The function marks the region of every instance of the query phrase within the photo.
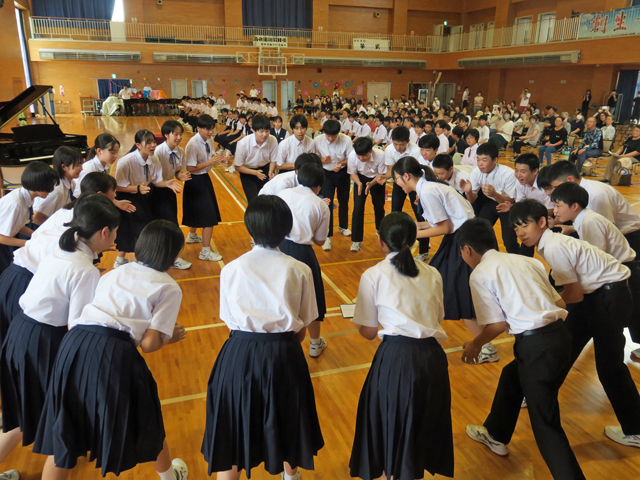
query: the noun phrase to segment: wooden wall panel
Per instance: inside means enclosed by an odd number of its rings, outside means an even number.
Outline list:
[[[162,5],[158,5],[156,0],[143,0],[143,18],[145,23],[173,24],[180,25],[195,25],[224,26],[225,22],[225,9],[224,0],[173,0],[165,1]]]
[[[336,32],[354,32],[387,34],[392,28],[391,24],[392,18],[389,9],[384,9],[376,7],[369,8],[364,7],[341,6],[329,5],[328,30]],[[380,12],[380,17],[376,18],[374,12]]]
[[[496,11],[495,7],[479,10],[468,13],[465,14],[463,18],[464,32],[469,32],[470,25],[480,24],[484,24],[485,26],[489,23],[495,21]]]
[[[449,25],[460,25],[461,19],[461,14],[457,13],[437,12],[429,11],[409,10],[408,15],[406,35],[411,34],[412,30],[417,35],[434,35],[434,26],[447,21]]]

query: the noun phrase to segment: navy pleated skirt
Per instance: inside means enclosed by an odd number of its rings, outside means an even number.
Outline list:
[[[19,300],[26,290],[33,276],[33,274],[27,269],[19,266],[12,263],[0,276],[0,347],[3,344],[7,331],[12,320],[22,311],[19,305]]]
[[[247,478],[251,478],[251,469],[263,463],[267,472],[273,476],[283,471],[283,462],[288,462],[293,468],[298,467],[308,470],[314,470],[314,458],[324,443],[317,415],[314,392],[307,363],[300,343],[292,332],[282,333],[256,333],[232,331],[217,357],[208,382],[206,427],[201,451],[209,465],[209,473],[229,470],[235,465],[241,470],[245,470]]]
[[[151,184],[151,191],[146,194],[119,192],[117,194],[118,200],[129,200],[136,208],[136,212],[122,212],[119,226],[115,243],[118,251],[130,253],[135,251],[135,245],[140,234],[146,225],[153,220],[153,216],[151,208],[152,198],[156,189]]]
[[[9,267],[13,260],[13,250],[9,245],[0,244],[0,274]]]
[[[23,434],[23,445],[27,446],[34,442],[45,400],[46,391],[49,384],[53,367],[60,344],[68,330],[67,326],[57,327],[41,323],[20,312],[12,321],[0,354],[0,396],[2,400],[3,418],[3,428],[6,433],[19,427]]]
[[[311,245],[306,245],[298,244],[286,239],[280,244],[280,250],[284,253],[306,264],[311,268],[314,285],[317,307],[319,316],[315,321],[323,321],[326,313],[326,304],[324,286],[322,276],[321,269],[314,250]]]
[[[388,478],[413,480],[424,478],[424,471],[453,478],[454,466],[454,455],[451,414],[451,398],[447,357],[435,338],[418,339],[399,336],[385,336],[375,355],[360,396],[357,413],[355,437],[350,460],[350,476],[370,480],[379,478],[384,472]]]
[[[442,277],[443,282],[445,319],[450,320],[471,319],[475,318],[475,313],[469,283],[469,279],[472,269],[464,261],[460,253],[460,248],[453,232],[444,236],[437,252],[431,260],[429,264],[438,270]]]
[[[218,224],[221,220],[221,216],[212,182],[208,173],[191,176],[191,180],[185,182],[183,193],[183,224],[192,228],[203,228],[212,227]]]
[[[102,326],[78,326],[71,329],[64,337],[56,359],[33,449],[37,454],[54,455],[56,467],[70,469],[76,466],[78,457],[89,455],[89,461],[96,460],[96,467],[101,469],[103,477],[109,472],[117,475],[141,463],[155,461],[162,450],[165,432],[156,383],[143,358],[127,333]]]
[[[178,220],[177,198],[175,193],[169,188],[155,188],[151,204],[152,215],[154,220],[166,220],[179,225]]]

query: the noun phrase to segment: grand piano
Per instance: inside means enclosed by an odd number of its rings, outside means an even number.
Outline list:
[[[47,110],[46,106],[42,104],[44,110],[54,124],[43,124],[12,127],[12,133],[0,133],[0,166],[22,165],[28,162],[38,160],[51,164],[54,152],[59,146],[66,146],[78,149],[84,154],[88,151],[87,137],[85,135],[65,134]],[[17,117],[32,104],[36,102],[51,90],[51,86],[34,85],[26,89],[18,96],[7,102],[0,102],[0,129]]]

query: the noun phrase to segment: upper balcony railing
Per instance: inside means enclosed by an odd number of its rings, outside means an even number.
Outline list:
[[[537,23],[518,18],[518,25],[500,28],[486,27],[465,33],[457,32],[460,27],[451,27],[451,32],[445,36],[426,36],[316,31],[300,29],[208,26],[133,23],[123,23],[92,20],[31,17],[31,39],[64,39],[82,41],[126,42],[242,46],[255,46],[257,37],[286,37],[286,48],[313,48],[351,50],[369,50],[438,53],[475,50],[561,42],[589,38],[603,38],[622,35],[640,35],[640,8],[629,8],[610,12],[586,14],[571,18],[542,20]]]

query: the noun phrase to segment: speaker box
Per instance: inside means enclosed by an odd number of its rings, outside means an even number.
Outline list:
[[[398,74],[401,75],[402,74],[402,70],[398,70]]]
[[[318,68],[317,71],[317,73],[322,73],[322,69],[320,68]]]

